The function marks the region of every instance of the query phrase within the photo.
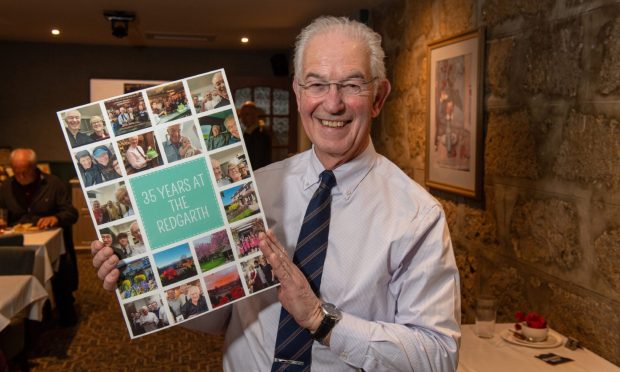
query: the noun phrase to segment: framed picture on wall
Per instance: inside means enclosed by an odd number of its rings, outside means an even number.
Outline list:
[[[426,183],[428,187],[451,192],[476,199],[481,198],[482,188],[482,148],[483,144],[482,131],[483,68],[484,54],[484,30],[480,29],[432,43],[428,45],[429,96],[428,121],[426,151]]]

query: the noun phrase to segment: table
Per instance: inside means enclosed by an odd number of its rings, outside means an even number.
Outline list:
[[[38,279],[41,284],[45,287],[51,300],[53,297],[51,282],[54,272],[58,270],[59,264],[59,257],[65,253],[65,247],[63,235],[63,230],[61,228],[32,232],[24,232],[24,246],[36,247],[35,261],[32,275]]]
[[[46,290],[34,276],[30,275],[9,275],[5,276],[0,276],[0,332],[9,325],[11,318],[26,308],[30,320],[42,321],[42,309],[45,301],[48,297]]]
[[[490,339],[476,337],[474,325],[462,325],[462,335],[459,365],[456,371],[463,372],[493,372],[500,371],[504,372],[519,371],[553,371],[557,372],[582,371],[595,371],[599,372],[610,371],[620,371],[620,368],[616,366],[592,352],[586,349],[571,350],[563,346],[567,338],[551,329],[553,335],[562,339],[562,344],[554,348],[536,349],[512,344],[501,338],[500,332],[512,327],[513,323],[496,324],[494,337]],[[554,366],[547,364],[534,356],[546,353],[552,353],[572,359],[574,361]]]

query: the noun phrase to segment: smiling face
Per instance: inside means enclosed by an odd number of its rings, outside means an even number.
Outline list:
[[[334,84],[330,85],[328,93],[321,97],[310,97],[297,83],[305,84],[310,81],[321,82],[338,82],[349,79],[360,79],[368,81],[374,78],[371,73],[369,54],[365,43],[337,29],[333,29],[317,35],[308,41],[303,55],[301,75],[296,77],[293,85],[296,95],[301,120],[306,133],[314,145],[317,157],[327,169],[332,169],[356,157],[366,148],[370,141],[370,130],[371,120],[378,115],[390,90],[389,82],[384,79],[377,79],[358,95],[343,95]]]
[[[176,124],[178,125],[173,125],[168,128],[167,131],[168,134],[170,139],[170,142],[174,144],[178,144],[180,140],[181,136],[181,131],[180,124]]]
[[[99,135],[100,135],[103,133],[104,125],[103,120],[98,118],[96,119],[91,120],[91,125],[93,130]]]
[[[231,115],[226,118],[224,123],[228,131],[233,137],[238,138],[240,137],[239,134],[238,130],[234,117]]]
[[[84,156],[79,159],[79,162],[84,169],[90,169],[92,166],[92,160],[90,156]]]
[[[68,112],[65,117],[65,119],[67,126],[72,133],[76,133],[79,131],[81,122],[81,113],[78,111],[75,110]]]
[[[212,81],[214,87],[215,87],[217,94],[221,96],[223,98],[228,99],[228,95],[223,77],[223,75],[219,72],[213,76]]]
[[[109,156],[107,152],[103,152],[96,157],[97,162],[103,166],[107,166],[109,162]]]

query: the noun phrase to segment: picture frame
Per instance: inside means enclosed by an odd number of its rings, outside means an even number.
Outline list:
[[[426,184],[429,188],[442,190],[480,200],[482,192],[482,175],[483,171],[482,150],[483,146],[482,125],[484,53],[484,28],[472,31],[434,42],[428,45],[429,100],[427,127],[425,176]]]

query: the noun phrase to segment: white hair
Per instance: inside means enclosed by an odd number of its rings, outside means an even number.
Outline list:
[[[374,77],[381,79],[386,78],[386,71],[384,62],[385,54],[381,46],[381,36],[376,32],[362,23],[345,17],[321,16],[305,27],[297,37],[295,48],[294,63],[295,75],[300,77],[302,72],[303,55],[308,41],[315,36],[336,30],[341,31],[349,36],[360,40],[365,43],[369,54],[371,72]]]
[[[33,149],[27,148],[15,148],[10,154],[10,162],[12,163],[16,157],[20,157],[25,158],[32,166],[36,165],[37,161],[37,157],[36,153]]]

